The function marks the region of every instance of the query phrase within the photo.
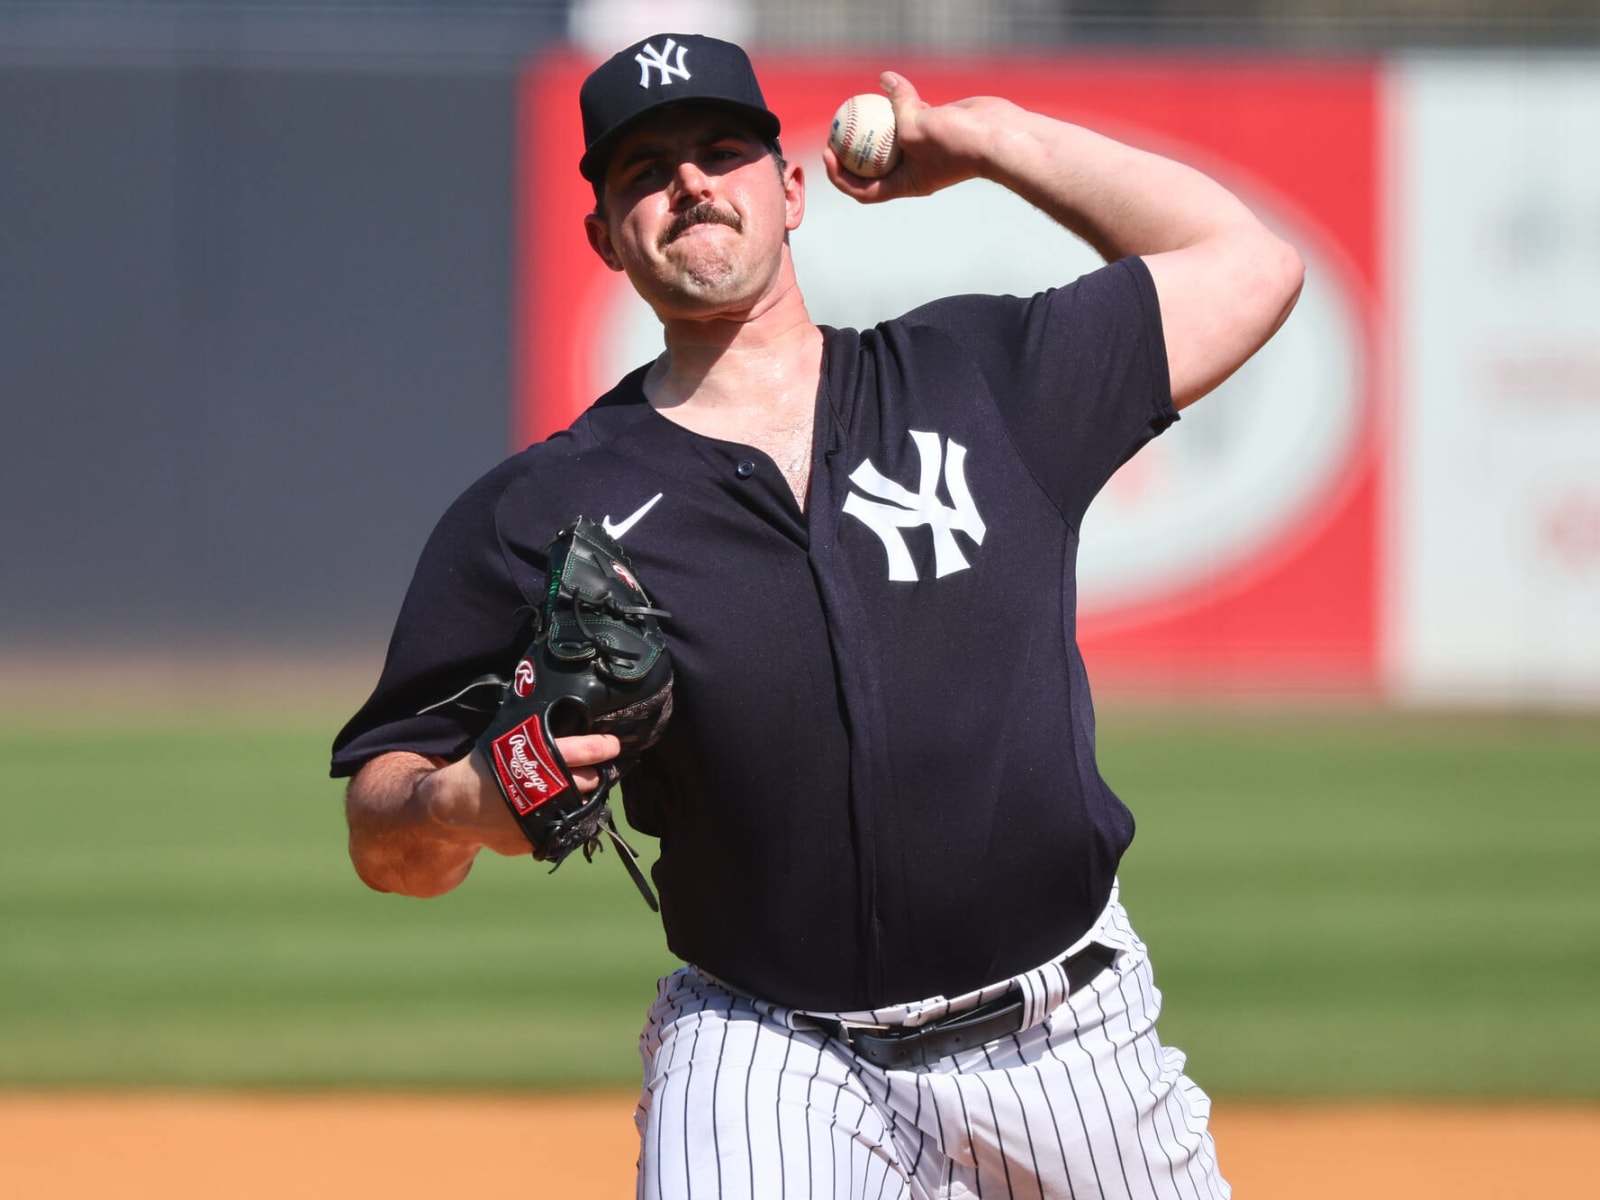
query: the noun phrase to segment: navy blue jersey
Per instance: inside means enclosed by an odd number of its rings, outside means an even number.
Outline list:
[[[1082,513],[1116,467],[1174,419],[1154,284],[1141,260],[1130,258],[1033,298],[962,296],[936,302],[868,331],[826,329],[808,512],[802,513],[775,464],[757,449],[687,431],[650,408],[636,370],[567,429],[492,469],[449,509],[429,541],[407,594],[377,690],[336,739],[333,774],[351,774],[375,754],[402,749],[453,760],[469,751],[487,716],[447,700],[485,672],[509,676],[544,590],[543,548],[557,528],[581,513],[616,528],[650,596],[673,616],[663,624],[676,669],[676,711],[666,736],[622,786],[628,822],[661,838],[655,876],[669,948],[729,984],[791,1007],[841,1011],[970,990],[1041,963],[1073,942],[1104,907],[1134,822],[1097,771],[1088,681],[1075,642],[1075,561]]]

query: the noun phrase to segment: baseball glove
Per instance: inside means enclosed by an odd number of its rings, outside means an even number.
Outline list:
[[[607,836],[652,910],[659,911],[656,900],[637,863],[637,855],[618,833],[606,799],[611,789],[660,735],[672,713],[672,665],[656,619],[670,615],[652,605],[620,546],[597,524],[582,517],[557,533],[547,549],[549,580],[544,608],[536,614],[533,640],[517,664],[501,705],[477,744],[537,859],[553,863],[552,870],[579,848],[589,861]],[[601,785],[590,795],[580,793],[553,739],[585,733],[613,733],[622,745],[620,756],[600,767]]]

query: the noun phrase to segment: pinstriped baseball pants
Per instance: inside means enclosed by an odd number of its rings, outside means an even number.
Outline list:
[[[638,1200],[953,1200],[970,1197],[992,1200],[1228,1200],[1207,1125],[1211,1101],[1183,1074],[1184,1054],[1159,1042],[1154,1027],[1160,1004],[1146,953],[1115,896],[1091,936],[1118,951],[1114,963],[1090,985],[1063,999],[1048,985],[1050,966],[1018,978],[1030,996],[1052,994],[1023,1031],[917,1069],[882,1069],[854,1055],[846,1045],[805,1027],[804,1016],[737,993],[690,966],[664,979],[640,1043],[646,1078],[635,1119],[641,1136]],[[931,1007],[940,1012],[1004,988],[1005,981],[972,997],[910,1005],[873,1015],[885,1025]]]

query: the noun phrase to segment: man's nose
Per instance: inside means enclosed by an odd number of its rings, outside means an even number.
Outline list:
[[[687,198],[694,202],[706,198],[709,190],[710,176],[692,159],[686,158],[678,163],[673,176],[675,199]]]

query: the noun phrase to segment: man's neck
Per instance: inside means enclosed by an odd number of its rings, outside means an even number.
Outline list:
[[[646,376],[645,391],[652,405],[677,420],[693,414],[716,421],[718,414],[737,423],[758,418],[761,410],[783,409],[800,400],[809,410],[820,370],[821,332],[810,318],[797,289],[777,303],[749,316],[667,320],[664,324],[666,348]]]
[[[751,445],[767,454],[782,473],[803,512],[808,498],[814,412],[822,368],[823,337],[820,329],[811,321],[795,289],[792,303],[775,305],[746,320],[664,321],[667,348],[645,376],[644,389],[649,403],[668,420],[705,436]]]

